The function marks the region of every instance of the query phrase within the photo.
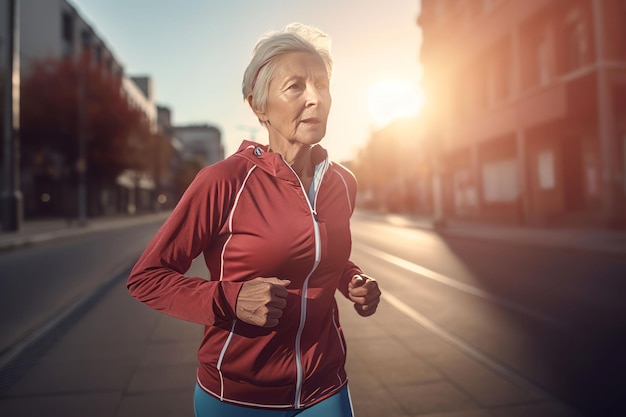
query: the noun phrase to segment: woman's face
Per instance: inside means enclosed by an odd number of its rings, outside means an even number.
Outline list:
[[[325,136],[327,120],[331,103],[331,98],[329,90],[329,77],[324,63],[320,57],[313,54],[301,52],[289,52],[277,58],[276,67],[273,77],[270,81],[265,112],[257,112],[257,116],[264,121],[268,130],[270,142],[283,141],[312,145],[317,143]]]

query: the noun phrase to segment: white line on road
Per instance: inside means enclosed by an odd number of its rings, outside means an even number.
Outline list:
[[[361,250],[387,262],[424,277],[464,292],[479,297],[483,298],[506,308],[555,326],[564,327],[565,323],[552,317],[531,310],[526,307],[480,289],[470,285],[463,283],[431,270],[398,257],[364,244],[359,245]]]

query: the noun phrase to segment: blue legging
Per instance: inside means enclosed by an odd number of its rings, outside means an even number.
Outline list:
[[[231,416],[244,417],[315,417],[319,416],[330,417],[353,417],[351,402],[347,386],[336,394],[308,408],[296,410],[268,410],[243,407],[220,401],[204,391],[196,384],[194,396],[194,409],[196,417],[227,417]]]

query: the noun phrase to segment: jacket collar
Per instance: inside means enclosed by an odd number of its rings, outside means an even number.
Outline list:
[[[262,145],[256,142],[244,140],[237,151],[234,155],[246,159],[273,176],[279,178],[289,181],[299,182],[297,176],[280,154],[270,151],[268,145]],[[321,162],[328,160],[328,153],[321,145],[314,145],[311,154],[315,165]]]

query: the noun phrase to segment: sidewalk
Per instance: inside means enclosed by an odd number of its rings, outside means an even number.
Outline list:
[[[57,239],[85,234],[103,230],[111,230],[117,228],[122,228],[132,224],[137,224],[146,223],[160,219],[164,220],[169,215],[169,211],[148,214],[111,216],[88,219],[86,226],[79,226],[76,221],[68,222],[63,219],[52,219],[44,220],[24,221],[21,226],[20,230],[16,232],[0,230],[0,252],[18,249],[52,240]]]
[[[558,248],[568,250],[578,250],[621,255],[626,254],[626,230],[593,229],[589,228],[548,228],[528,227],[448,220],[446,226],[436,231],[444,237],[459,237],[490,241],[496,241],[529,246]],[[386,222],[404,227],[411,227],[429,230],[435,230],[434,223],[431,218],[406,215],[387,214],[382,216]],[[354,215],[365,216],[380,216],[380,213],[358,212]]]
[[[87,308],[65,321],[51,334],[26,351],[20,361],[12,364],[9,374],[20,376],[5,387],[0,386],[0,416],[125,417],[162,416],[193,417],[192,398],[197,363],[196,352],[202,336],[201,326],[174,319],[149,309],[129,296],[123,281],[118,279]],[[533,387],[517,384],[455,348],[405,313],[383,301],[375,316],[365,319],[355,314],[350,303],[338,297],[342,326],[347,338],[350,387],[356,417],[580,417],[577,413]],[[591,250],[612,254],[626,254],[626,233],[600,230],[549,230],[450,223],[441,235],[482,239],[497,239],[518,244],[555,246],[576,250]],[[0,233],[0,248],[14,249],[59,237],[119,227],[155,217],[142,217],[92,220],[86,228],[69,227],[63,222],[26,223],[19,233]],[[388,215],[385,221],[404,226],[432,229],[432,223],[427,219]],[[194,262],[190,273],[202,275],[205,267],[199,262]],[[358,212],[357,216],[374,216],[366,212]]]

